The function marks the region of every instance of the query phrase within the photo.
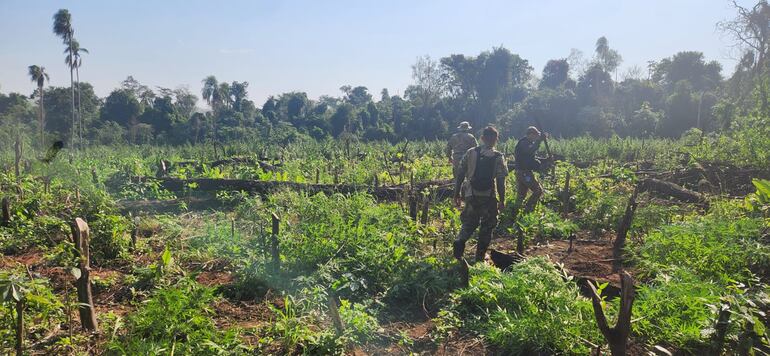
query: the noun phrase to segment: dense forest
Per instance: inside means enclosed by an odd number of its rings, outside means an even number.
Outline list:
[[[645,69],[637,66],[620,71],[623,59],[605,36],[596,40],[594,53],[588,54],[573,49],[566,57],[549,60],[541,73],[536,73],[524,55],[502,46],[477,54],[450,54],[437,60],[427,56],[418,58],[411,69],[413,81],[402,96],[390,94],[388,90],[349,85],[341,86],[341,96],[323,96],[313,101],[305,92],[288,92],[269,97],[263,104],[248,100],[249,81],[220,82],[214,75],[202,79],[202,88],[198,94],[190,88],[151,88],[130,76],[105,98],[98,97],[89,83],[75,81],[73,88],[45,86],[45,68],[30,69],[30,93],[0,94],[0,121],[7,136],[15,125],[23,125],[23,132],[37,132],[42,122],[48,136],[83,145],[171,143],[177,144],[246,139],[269,136],[289,139],[298,135],[307,135],[316,139],[346,135],[370,141],[385,140],[390,141],[445,138],[461,120],[480,128],[488,124],[499,126],[504,137],[519,137],[523,129],[539,120],[545,129],[558,137],[593,136],[678,137],[692,128],[705,133],[727,130],[734,126],[737,117],[768,114],[766,74],[767,70],[768,33],[754,31],[770,18],[763,2],[751,9],[740,8],[737,18],[719,24],[719,28],[743,47],[742,58],[729,76],[719,63],[694,50],[683,50],[668,57],[650,59]],[[87,71],[88,51],[75,40],[69,42],[65,41],[65,63],[77,72]],[[38,94],[42,93],[44,120],[40,119]]]

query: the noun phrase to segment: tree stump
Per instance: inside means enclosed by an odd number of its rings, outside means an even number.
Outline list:
[[[614,327],[609,327],[602,305],[602,300],[597,291],[593,283],[588,283],[591,294],[592,303],[598,327],[609,344],[611,355],[616,356],[625,356],[628,338],[630,334],[632,309],[635,293],[634,282],[631,276],[626,272],[621,272],[621,303],[617,323]]]
[[[76,282],[79,306],[79,311],[81,323],[84,329],[91,331],[97,331],[98,325],[94,306],[90,281],[90,260],[89,239],[90,231],[86,222],[80,218],[76,218],[73,227],[73,238],[79,257],[79,263],[80,275]]]
[[[636,198],[639,191],[639,186],[637,186],[629,200],[625,210],[625,212],[619,224],[616,237],[613,246],[613,271],[615,272],[619,271],[622,266],[623,260],[623,254],[628,232],[632,224],[637,205]]]

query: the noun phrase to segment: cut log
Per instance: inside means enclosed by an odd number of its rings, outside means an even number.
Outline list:
[[[640,192],[647,192],[664,197],[670,197],[675,198],[681,201],[692,203],[703,203],[706,201],[704,196],[701,194],[685,188],[673,183],[653,178],[646,178],[639,183],[638,187]]]
[[[79,256],[79,262],[80,276],[76,282],[81,323],[84,329],[94,332],[97,331],[98,327],[95,308],[93,302],[90,280],[90,258],[89,239],[90,231],[86,222],[80,218],[76,218],[73,227],[73,241]]]
[[[621,304],[616,325],[610,328],[602,306],[603,302],[601,298],[593,284],[589,282],[589,287],[591,291],[591,296],[594,312],[598,327],[608,342],[612,356],[625,356],[626,352],[627,342],[630,334],[631,326],[632,307],[635,295],[634,281],[628,273],[622,272],[620,277],[621,279]]]

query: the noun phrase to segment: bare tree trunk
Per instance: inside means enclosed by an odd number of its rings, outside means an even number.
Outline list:
[[[78,128],[78,132],[79,144],[82,149],[83,143],[83,127],[82,112],[81,107],[82,109],[81,98],[81,88],[79,78],[79,65],[76,69],[76,74],[77,96],[77,106]]]
[[[44,114],[44,90],[43,86],[39,86],[40,101],[39,104],[39,122],[40,128],[39,126],[40,140],[40,148],[41,150],[45,149],[45,144],[44,129],[45,125]]]
[[[76,282],[79,306],[79,311],[81,323],[84,329],[94,332],[98,330],[98,325],[93,300],[90,279],[90,258],[89,239],[90,231],[86,222],[80,218],[76,218],[73,228],[73,241],[79,254],[79,261],[80,277]]]
[[[75,123],[76,117],[75,98],[74,75],[72,45],[72,38],[69,41],[69,62],[68,64],[70,69],[71,91],[71,104],[72,116],[71,125],[72,123],[71,130],[71,137],[70,139],[71,147],[75,147]]]

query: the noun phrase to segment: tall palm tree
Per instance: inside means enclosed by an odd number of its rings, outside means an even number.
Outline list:
[[[203,87],[201,93],[203,98],[212,109],[212,111],[216,111],[221,101],[218,82],[215,76],[211,75],[203,79]]]
[[[215,140],[217,135],[217,127],[216,123],[218,110],[222,101],[223,96],[220,90],[220,85],[219,85],[215,76],[211,75],[203,79],[203,87],[201,92],[202,96],[211,107],[212,109],[212,113],[211,117]]]
[[[74,29],[72,28],[71,15],[67,9],[60,9],[54,14],[53,19],[54,20],[53,29],[54,34],[62,38],[63,42],[67,47],[67,51],[69,54],[67,64],[70,68],[71,90],[72,125],[71,128],[71,144],[74,143],[74,138],[75,118],[76,112],[75,108],[74,79],[74,67],[72,63],[73,55],[73,48],[72,44],[74,37]]]
[[[81,88],[79,78],[79,69],[82,64],[82,58],[81,53],[89,53],[89,51],[85,48],[80,47],[79,42],[73,38],[70,47],[63,52],[67,55],[64,63],[69,64],[71,63],[75,70],[76,75],[75,80],[75,85],[77,88],[77,134],[79,143],[82,147],[83,124],[82,115],[81,92]],[[73,53],[70,56],[69,52]]]
[[[45,67],[34,65],[28,66],[28,73],[32,82],[35,82],[37,85],[37,89],[39,97],[39,121],[40,141],[40,145],[41,149],[45,147],[44,136],[44,128],[45,124],[44,117],[44,89],[45,81],[49,80],[49,75],[45,71]]]

